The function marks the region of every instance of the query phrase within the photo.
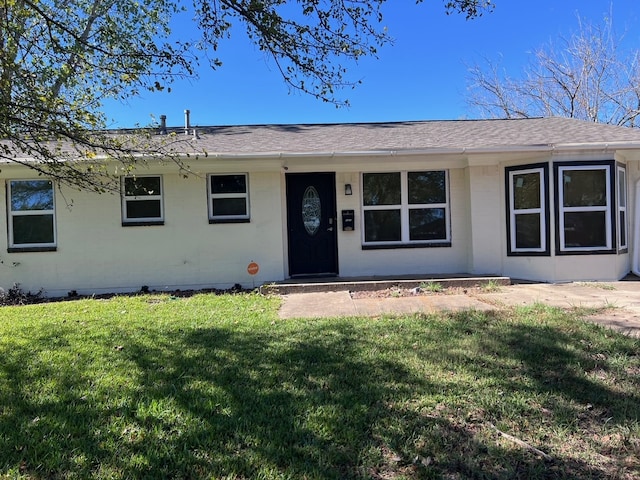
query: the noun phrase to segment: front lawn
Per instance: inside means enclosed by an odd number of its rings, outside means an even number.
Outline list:
[[[57,478],[392,479],[443,478],[447,479],[638,478],[640,469],[640,342],[582,321],[578,315],[540,306],[499,313],[466,313],[394,318],[350,318],[334,320],[278,320],[276,312],[278,300],[253,294],[196,296],[148,295],[0,308],[0,478]]]

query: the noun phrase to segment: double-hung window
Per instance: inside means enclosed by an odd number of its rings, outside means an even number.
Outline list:
[[[238,174],[211,174],[208,176],[209,218],[209,223],[240,223],[249,221],[249,207],[248,176],[244,173]]]
[[[362,173],[363,243],[365,247],[438,245],[442,246],[450,244],[448,188],[448,176],[446,170],[428,171],[373,173]]]
[[[153,176],[132,176],[124,177],[122,181],[122,224],[126,226],[139,225],[160,225],[164,223],[163,200],[162,177],[157,175]]]
[[[38,179],[36,180],[12,180],[8,182],[8,214],[9,251],[34,250],[44,249],[46,250],[55,249],[56,243],[55,212],[55,198],[52,180]]]
[[[566,253],[598,252],[609,253],[614,251],[615,220],[613,199],[614,179],[614,162],[607,161],[584,164],[559,163],[555,165],[556,170],[557,190],[556,200],[558,213],[558,230],[557,241],[559,254]]]
[[[550,255],[549,213],[548,208],[548,164],[536,164],[526,166],[510,167],[506,169],[507,217],[508,255]]]

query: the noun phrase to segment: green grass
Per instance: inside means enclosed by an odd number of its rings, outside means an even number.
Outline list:
[[[501,285],[497,282],[494,280],[489,280],[481,286],[481,290],[485,293],[495,293],[500,291],[501,289]]]
[[[575,314],[540,306],[500,313],[469,312],[445,315],[319,320],[277,320],[278,299],[251,295],[198,295],[188,298],[154,295],[0,308],[0,478],[57,479],[179,478],[264,479],[450,479],[637,478],[640,473],[640,342],[581,321]],[[498,433],[491,425],[554,457],[550,462]]]
[[[438,293],[443,292],[444,288],[441,283],[437,282],[430,281],[428,282],[423,282],[419,287],[426,291],[432,293]]]

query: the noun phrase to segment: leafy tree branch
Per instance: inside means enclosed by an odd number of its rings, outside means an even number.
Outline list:
[[[101,191],[117,188],[117,175],[130,170],[145,157],[166,158],[186,170],[181,152],[194,150],[184,138],[152,138],[149,130],[116,135],[107,131],[108,121],[102,111],[103,102],[112,99],[124,101],[143,92],[168,89],[176,78],[193,77],[201,60],[215,56],[220,43],[231,36],[233,27],[238,27],[276,66],[286,84],[326,102],[344,106],[348,101],[338,96],[337,91],[359,84],[349,74],[349,66],[363,57],[376,57],[379,48],[392,40],[382,24],[385,0],[193,0],[194,25],[199,34],[195,39],[177,41],[171,37],[172,20],[187,10],[176,0],[0,0],[0,160],[21,163],[44,175],[74,186]],[[474,18],[494,9],[490,0],[455,0],[443,2],[445,11]],[[104,158],[115,160],[118,165],[117,171],[106,171]],[[222,59],[214,58],[209,62],[213,68],[221,67]]]

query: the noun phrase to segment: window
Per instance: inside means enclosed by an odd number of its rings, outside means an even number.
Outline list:
[[[626,170],[624,165],[617,165],[617,202],[618,222],[617,227],[618,249],[625,252],[628,248],[627,219],[627,198],[626,175]]]
[[[123,178],[122,217],[122,224],[125,226],[142,225],[160,225],[164,223],[163,203],[162,194],[162,181],[161,176],[132,176]]]
[[[550,244],[548,204],[548,164],[538,164],[506,168],[507,217],[508,255],[550,255]]]
[[[417,172],[369,173],[362,174],[363,228],[363,241],[365,246],[423,245],[450,245],[449,231],[448,179],[446,171],[423,171]]]
[[[236,223],[249,221],[249,210],[248,183],[247,174],[233,174],[215,175],[211,174],[208,179],[209,211],[209,219],[210,223]]]
[[[48,250],[55,249],[56,244],[55,213],[55,203],[53,185],[52,180],[13,180],[8,182],[9,240],[9,251],[38,250]]]
[[[612,202],[614,185],[612,183],[613,162],[595,162],[591,164],[556,164],[557,191],[558,227],[558,254],[567,253],[596,252],[611,253],[613,249],[614,225],[613,207]]]

